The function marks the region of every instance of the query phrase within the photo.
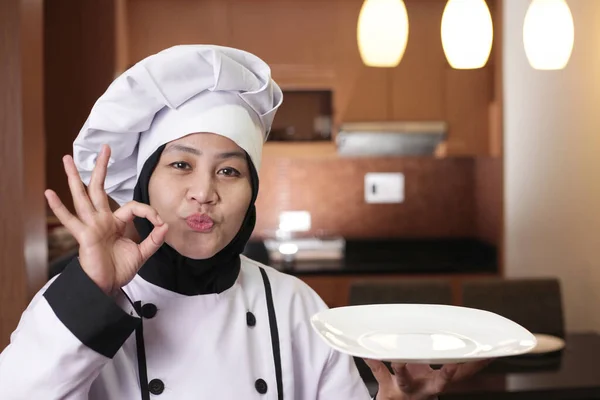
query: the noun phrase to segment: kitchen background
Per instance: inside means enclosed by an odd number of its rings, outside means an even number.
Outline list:
[[[71,151],[72,141],[94,102],[115,75],[146,56],[178,43],[209,43],[242,48],[260,56],[271,65],[274,78],[284,91],[284,104],[275,120],[270,141],[265,146],[257,208],[258,218],[253,240],[276,239],[282,211],[306,211],[311,223],[293,236],[313,239],[319,248],[341,242],[339,269],[326,268],[323,260],[296,261],[303,276],[331,306],[346,304],[347,291],[336,291],[340,284],[324,285],[335,271],[338,280],[380,279],[383,272],[397,276],[434,273],[447,274],[457,282],[470,274],[496,275],[501,273],[497,257],[501,226],[501,150],[498,51],[494,51],[484,68],[460,71],[449,66],[439,39],[440,23],[446,2],[437,0],[410,0],[405,2],[410,25],[410,38],[400,64],[395,68],[372,68],[362,62],[357,44],[357,22],[363,0],[202,0],[131,0],[106,3],[58,1],[45,9],[46,110],[47,143],[47,184],[69,198],[60,156]],[[432,123],[440,120],[446,124],[445,137],[436,150],[422,153],[344,155],[335,137],[351,122],[385,123],[392,121]],[[365,173],[396,172],[404,176],[404,201],[396,203],[366,203]],[[426,267],[407,260],[417,257],[413,252],[437,254]],[[351,252],[361,254],[363,269],[350,271]],[[257,259],[273,265],[274,259],[251,253]],[[497,19],[496,2],[491,1],[490,10],[493,19]],[[399,251],[381,251],[382,241]],[[78,24],[64,24],[67,14]],[[408,240],[421,245],[401,247]]]
[[[530,67],[523,50],[522,25],[529,2],[520,0],[487,0],[494,27],[493,49],[484,68],[466,70],[452,69],[445,57],[439,35],[446,0],[404,0],[411,27],[406,50],[398,67],[373,69],[362,62],[357,45],[357,20],[364,0],[121,0],[103,1],[53,0],[22,5],[21,19],[40,28],[24,48],[23,57],[37,55],[24,64],[23,77],[43,76],[43,80],[28,79],[23,100],[44,93],[34,112],[43,116],[42,135],[23,135],[31,153],[44,163],[27,166],[24,175],[38,179],[25,185],[26,196],[38,196],[44,186],[53,188],[67,201],[68,190],[60,159],[72,150],[72,143],[95,100],[118,74],[146,56],[178,43],[209,43],[238,47],[251,51],[271,64],[274,78],[285,92],[284,105],[275,122],[271,140],[265,145],[257,205],[258,219],[252,242],[260,245],[276,237],[282,211],[307,211],[311,226],[294,235],[327,243],[341,237],[347,244],[344,259],[281,265],[313,286],[330,306],[345,305],[350,284],[364,279],[450,279],[454,286],[454,300],[460,304],[459,282],[478,277],[557,276],[563,285],[567,325],[570,330],[600,329],[600,316],[593,311],[600,303],[600,275],[595,251],[600,235],[598,160],[597,114],[599,55],[579,49],[597,47],[600,33],[594,18],[600,17],[600,4],[593,0],[569,2],[576,25],[575,47],[567,69],[541,72]],[[352,156],[341,153],[337,138],[348,124],[362,122],[386,123],[395,121],[429,123],[443,120],[447,128],[444,139],[432,153]],[[52,262],[70,249],[73,243],[57,229],[55,219],[47,212],[48,239],[35,222],[37,256],[26,255],[30,272],[15,276],[0,268],[7,289],[0,298],[23,297],[44,282],[36,268],[43,241]],[[405,195],[400,203],[382,204],[365,202],[365,175],[376,172],[403,174]],[[20,313],[9,310],[0,333],[4,336]],[[41,131],[32,127],[34,119],[23,118],[25,133]],[[30,210],[43,210],[42,202],[36,199]],[[388,250],[374,251],[370,245],[381,245]]]

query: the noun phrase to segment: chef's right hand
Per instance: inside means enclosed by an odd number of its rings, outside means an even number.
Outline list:
[[[110,208],[104,184],[111,149],[104,145],[96,162],[88,190],[81,180],[72,157],[67,155],[63,159],[64,166],[77,216],[73,215],[64,205],[56,193],[51,190],[46,190],[45,195],[50,207],[60,221],[76,239],[79,244],[79,261],[84,271],[106,294],[112,295],[132,280],[143,264],[163,244],[168,227],[160,218],[155,210],[148,205],[132,201],[124,205],[113,213]],[[126,223],[133,221],[135,216],[146,218],[155,226],[150,235],[142,242],[138,244],[125,236]]]

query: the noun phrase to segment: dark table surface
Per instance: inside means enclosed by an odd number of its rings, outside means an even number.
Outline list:
[[[600,399],[600,334],[592,333],[567,334],[566,347],[559,353],[502,358],[496,360],[478,374],[467,380],[452,385],[440,396],[440,400],[472,400],[476,399],[497,400],[543,399],[548,400],[585,400]],[[377,385],[372,376],[367,376],[362,369],[363,378],[373,395],[376,391]]]
[[[330,275],[406,273],[490,273],[497,272],[498,268],[497,251],[496,247],[472,238],[443,239],[381,239],[363,240],[347,239],[343,260],[321,260],[299,261],[292,263],[273,262],[269,260],[266,250],[261,242],[250,242],[247,247],[246,253],[249,257],[278,269],[294,275]]]

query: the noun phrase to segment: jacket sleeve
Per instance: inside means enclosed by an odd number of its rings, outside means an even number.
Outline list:
[[[99,374],[103,366],[108,363],[139,324],[140,320],[131,303],[123,292],[114,298],[107,295],[87,276],[76,258],[60,275],[51,281],[36,295],[22,315],[18,326],[11,336],[10,343],[0,355],[0,397],[4,400],[29,399],[59,399],[80,400],[87,399],[90,386]]]

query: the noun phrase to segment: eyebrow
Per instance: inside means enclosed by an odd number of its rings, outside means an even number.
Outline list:
[[[173,145],[166,149],[164,153],[176,152],[176,151],[188,153],[199,156],[203,153],[202,152],[192,147],[176,144]]]
[[[165,153],[175,152],[178,151],[192,154],[198,156],[202,155],[201,151],[193,147],[178,144],[174,144],[165,150]],[[236,158],[246,159],[246,154],[241,151],[231,151],[229,152],[225,152],[217,154],[217,158],[221,159]]]
[[[226,152],[218,154],[217,157],[221,159],[238,158],[245,160],[246,160],[246,155],[244,152],[238,151],[232,151],[230,152]]]

